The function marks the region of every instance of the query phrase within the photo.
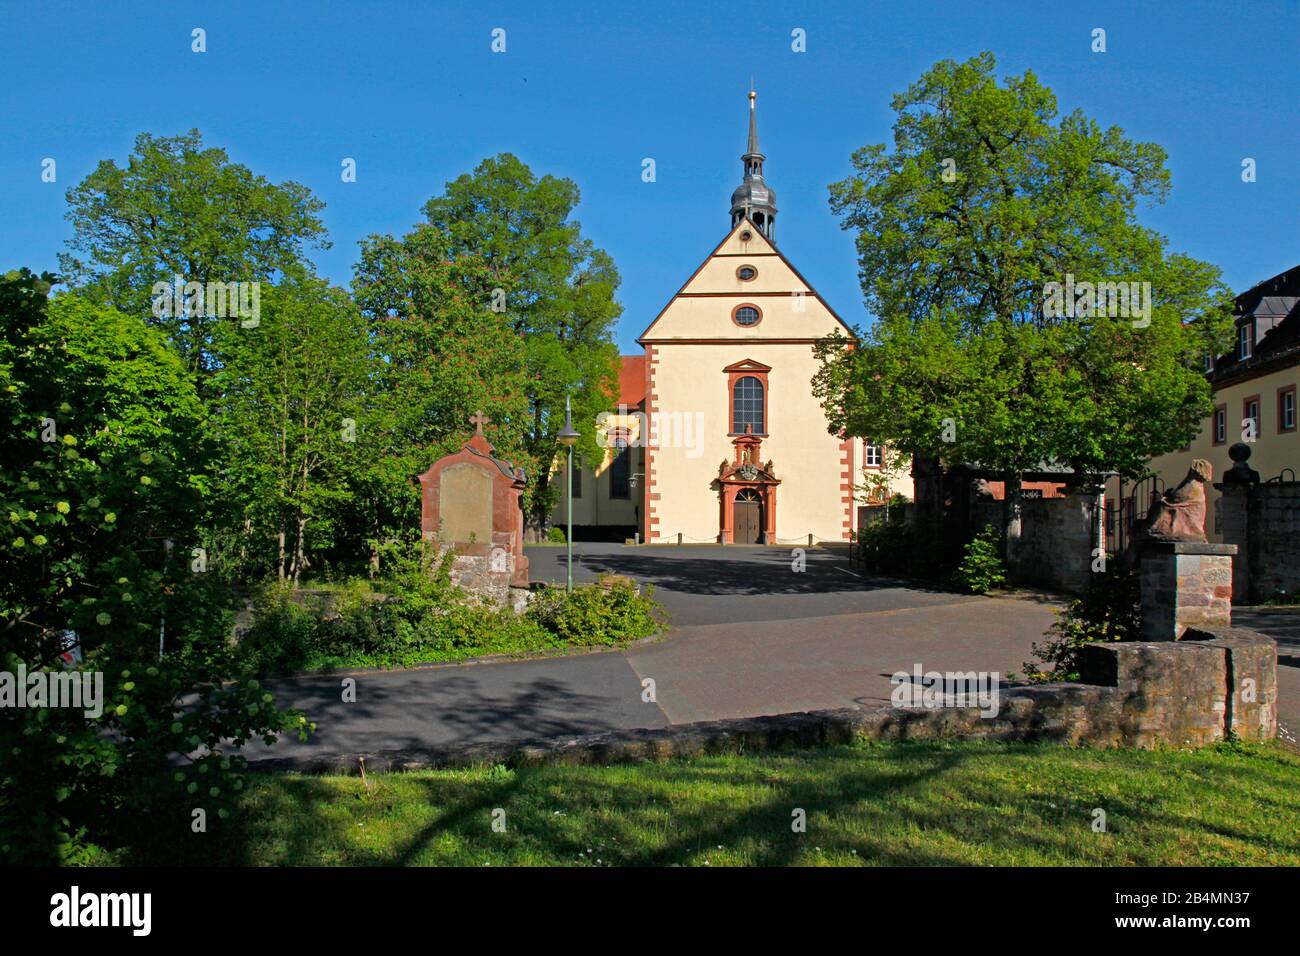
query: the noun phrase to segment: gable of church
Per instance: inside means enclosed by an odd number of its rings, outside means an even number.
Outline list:
[[[692,275],[637,340],[643,344],[679,340],[787,340],[806,341],[830,335],[836,330],[851,336],[851,331],[777,248],[751,221],[741,220]]]

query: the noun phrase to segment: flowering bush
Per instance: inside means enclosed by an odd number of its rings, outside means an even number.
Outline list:
[[[229,611],[224,588],[210,579],[193,544],[206,493],[204,411],[183,365],[159,334],[139,321],[68,294],[49,301],[50,279],[24,271],[0,277],[0,495],[0,634],[0,668],[15,698],[0,708],[0,862],[44,863],[92,860],[100,849],[151,832],[170,840],[191,833],[196,809],[218,820],[242,782],[238,745],[255,738],[270,738],[297,719],[277,710],[263,689],[244,678],[224,644]],[[22,671],[39,684],[75,666],[103,688],[97,708],[58,707],[33,699],[14,677]]]

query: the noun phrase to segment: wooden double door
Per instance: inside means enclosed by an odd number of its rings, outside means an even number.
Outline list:
[[[763,507],[760,495],[755,490],[743,489],[737,493],[733,507],[733,541],[737,544],[756,544],[762,541],[763,517]]]

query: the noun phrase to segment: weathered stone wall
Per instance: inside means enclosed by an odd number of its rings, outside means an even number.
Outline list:
[[[1219,484],[1215,486],[1221,493],[1221,530],[1223,541],[1239,545],[1239,554],[1234,567],[1234,592],[1238,603],[1258,603],[1275,598],[1282,592],[1293,596],[1300,588],[1300,482],[1280,481],[1246,485]]]
[[[527,588],[512,586],[518,575],[515,554],[508,546],[495,545],[489,554],[473,553],[462,553],[458,550],[453,559],[450,574],[451,583],[465,590],[476,600],[502,607],[509,607],[518,612],[526,606],[530,593]],[[440,561],[449,548],[443,547],[439,554]],[[494,542],[503,535],[493,533]]]
[[[322,757],[307,768],[316,772],[356,773],[363,759],[367,770],[415,770],[440,766],[478,764],[600,764],[843,743],[856,739],[903,740],[942,738],[1043,741],[1099,747],[1131,746],[1140,748],[1202,746],[1234,734],[1245,741],[1275,737],[1277,696],[1276,645],[1272,639],[1244,629],[1189,630],[1183,640],[1091,645],[1086,651],[1082,683],[1041,685],[1003,690],[997,715],[985,718],[978,707],[901,709],[887,705],[677,725],[658,729],[638,729],[437,749],[399,750]],[[296,762],[258,761],[260,769],[304,769]]]
[[[1011,570],[1013,580],[1019,583],[1037,585],[1074,593],[1085,590],[1091,573],[1093,541],[1093,507],[1096,495],[1067,488],[1062,497],[1022,499],[1018,538],[1013,539]]]
[[[1019,519],[1011,523],[1009,574],[1014,583],[1076,593],[1086,589],[1091,569],[1094,540],[1094,494],[1067,488],[1059,498],[1021,498]],[[977,497],[970,502],[968,535],[973,536],[989,525],[1000,529],[1003,518],[1003,501]]]

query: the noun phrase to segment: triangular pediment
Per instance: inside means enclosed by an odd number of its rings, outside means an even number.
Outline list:
[[[838,331],[852,336],[852,332],[770,240],[747,218],[733,227],[642,333],[638,341],[760,340],[813,341]],[[742,324],[734,320],[737,308],[750,306],[759,313],[759,321]]]
[[[770,372],[772,367],[751,359],[745,359],[725,367],[722,371],[727,372]]]

